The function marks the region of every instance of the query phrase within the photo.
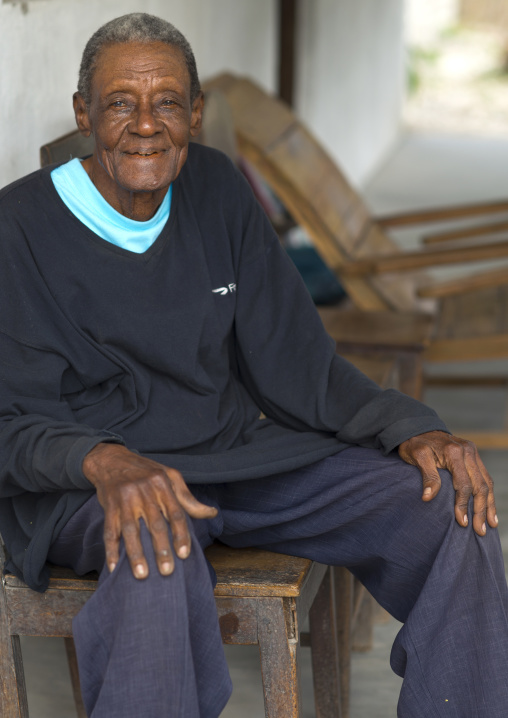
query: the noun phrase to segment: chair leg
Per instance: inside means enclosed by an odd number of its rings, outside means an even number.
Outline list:
[[[11,637],[6,610],[5,599],[2,585],[0,589],[0,715],[4,718],[28,718],[28,709],[20,645],[18,636]]]
[[[359,652],[365,652],[371,650],[373,645],[374,617],[374,613],[376,604],[375,600],[356,578],[354,584],[355,599],[354,621],[352,643],[352,650]]]
[[[19,636],[12,636],[0,629],[2,636],[0,640],[0,715],[4,718],[28,718],[28,705],[26,697],[25,677],[23,669],[23,661],[21,655],[21,648],[19,644]]]
[[[330,567],[331,574],[334,591],[335,608],[337,624],[337,639],[339,658],[340,682],[341,718],[349,718],[350,712],[351,655],[352,645],[353,584],[354,579],[349,570],[343,567]]]
[[[298,663],[299,651],[298,633],[294,613],[294,603],[293,599],[273,598],[258,600],[258,639],[260,654],[266,718],[300,718],[301,712],[299,669]]]
[[[16,635],[11,636],[12,652],[14,661],[19,707],[19,712],[20,718],[29,718],[28,704],[22,654],[20,641],[20,637]]]
[[[316,718],[342,718],[341,707],[339,654],[337,636],[337,623],[335,593],[335,587],[331,576],[333,569],[329,569],[320,586],[309,613],[311,650],[316,714]]]
[[[76,710],[77,718],[87,718],[87,714],[83,703],[80,685],[78,668],[77,657],[74,641],[72,637],[65,637],[64,639],[72,687]]]

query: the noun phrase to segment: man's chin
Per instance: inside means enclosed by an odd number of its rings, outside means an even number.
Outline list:
[[[152,172],[147,173],[123,172],[115,176],[115,181],[119,188],[130,193],[146,193],[150,194],[156,192],[166,192],[174,178],[172,173],[165,174],[159,177]]]

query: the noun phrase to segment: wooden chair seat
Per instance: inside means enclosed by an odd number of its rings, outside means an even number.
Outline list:
[[[239,645],[259,644],[266,714],[267,718],[296,718],[301,715],[298,662],[301,645],[311,645],[315,693],[316,715],[322,718],[348,718],[349,650],[352,591],[352,576],[344,569],[332,569],[312,561],[255,549],[231,549],[221,544],[215,544],[205,551],[217,574],[215,596],[223,643]],[[81,698],[72,635],[72,619],[96,589],[97,575],[76,576],[71,570],[52,567],[49,589],[43,594],[32,591],[20,580],[9,573],[3,577],[0,598],[0,705],[2,718],[29,718],[19,635],[65,637],[79,718],[86,718]],[[301,626],[308,616],[311,636],[301,634]],[[337,594],[340,594],[341,611],[337,612]]]

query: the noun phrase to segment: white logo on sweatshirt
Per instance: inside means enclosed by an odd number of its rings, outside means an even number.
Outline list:
[[[220,287],[212,290],[213,293],[222,295],[223,296],[227,295],[228,293],[232,293],[236,291],[236,283],[230,283],[228,286],[224,287]]]

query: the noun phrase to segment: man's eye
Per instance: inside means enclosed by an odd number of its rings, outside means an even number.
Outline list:
[[[168,99],[161,101],[161,105],[164,107],[169,107],[174,105],[176,103],[172,100]]]
[[[125,102],[121,101],[122,100],[117,100],[110,105],[113,107],[123,107],[125,106]]]

